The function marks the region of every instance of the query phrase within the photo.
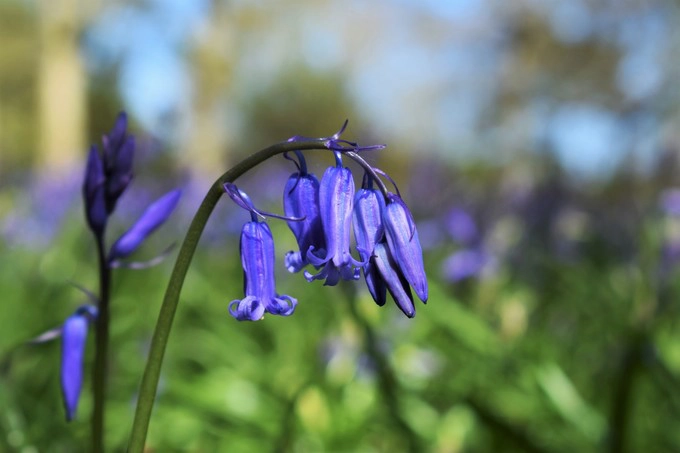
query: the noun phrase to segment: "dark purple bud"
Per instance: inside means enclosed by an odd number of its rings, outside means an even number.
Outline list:
[[[313,246],[307,254],[308,262],[317,267],[324,267],[314,276],[305,270],[305,276],[308,281],[325,278],[325,285],[331,286],[336,285],[341,278],[345,280],[355,280],[359,278],[359,269],[354,267],[365,264],[355,260],[350,253],[350,241],[353,203],[355,188],[351,172],[348,168],[342,167],[338,157],[338,165],[328,168],[324,174],[320,183],[319,198],[320,211],[326,246],[326,250],[316,250]]]
[[[415,309],[409,284],[406,280],[397,264],[391,255],[385,243],[378,243],[375,247],[371,260],[375,265],[384,284],[397,305],[406,316],[410,318],[415,317]]]
[[[73,315],[66,319],[61,329],[62,345],[61,370],[61,386],[67,421],[71,421],[75,415],[83,381],[83,366],[88,327],[89,323],[96,317],[96,308],[91,306],[82,306]]]
[[[165,222],[173,211],[177,204],[181,195],[181,190],[174,190],[164,195],[149,206],[131,228],[122,235],[113,245],[109,254],[110,261],[126,257],[138,248],[147,237],[156,229]]]
[[[245,297],[240,300],[234,300],[229,303],[229,313],[240,321],[246,320],[255,321],[262,319],[265,313],[286,316],[293,314],[297,303],[296,299],[286,295],[277,295],[275,288],[275,276],[274,271],[275,255],[273,238],[270,229],[266,223],[257,221],[250,221],[243,226],[240,242],[240,250],[242,265],[244,273],[244,287]]]
[[[126,138],[128,121],[126,112],[120,112],[117,117],[113,127],[109,134],[102,137],[102,142],[104,146],[104,151],[107,162],[113,162],[116,160],[111,155],[111,153],[118,149],[122,145]]]
[[[125,112],[121,112],[118,116],[110,134],[102,136],[104,173],[106,177],[106,185],[105,196],[107,213],[111,214],[115,208],[117,201],[132,180],[132,167],[135,144],[134,137],[127,134],[127,116]]]
[[[90,228],[96,235],[101,237],[106,226],[108,215],[106,208],[105,197],[105,177],[102,159],[96,147],[92,146],[89,152],[83,187],[83,194],[86,218],[88,224]]]
[[[135,145],[134,136],[127,136],[121,145],[113,155],[114,161],[110,173],[107,178],[107,192],[106,196],[107,202],[107,209],[109,213],[112,213],[119,198],[126,189],[132,180],[133,176],[132,168]]]
[[[386,300],[386,288],[374,264],[370,259],[377,243],[382,239],[384,232],[382,221],[382,211],[384,207],[384,199],[382,194],[379,190],[370,188],[363,188],[358,190],[355,196],[353,216],[353,226],[357,249],[364,263],[363,270],[367,286],[373,298],[378,305],[383,306]]]
[[[300,218],[305,220],[287,222],[297,241],[299,248],[298,252],[291,251],[286,254],[285,265],[289,272],[298,272],[308,263],[306,255],[311,246],[316,250],[325,249],[325,239],[319,209],[319,182],[315,175],[299,172],[290,176],[285,186],[283,198],[284,214],[289,217]]]
[[[428,300],[428,284],[423,262],[422,251],[414,219],[407,206],[399,196],[391,193],[388,197],[383,213],[383,219],[387,241],[391,254],[405,278],[413,287],[417,295],[424,302]]]

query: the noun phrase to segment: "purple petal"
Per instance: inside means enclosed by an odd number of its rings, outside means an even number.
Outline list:
[[[318,249],[325,249],[325,239],[321,220],[319,204],[319,182],[315,175],[295,173],[288,180],[284,190],[283,203],[285,215],[289,217],[301,218],[305,220],[287,222],[296,239],[300,252],[290,259],[286,258],[286,266],[290,272],[297,272],[307,264],[306,253],[311,247]]]
[[[124,111],[119,113],[112,129],[109,134],[102,137],[104,148],[105,159],[109,165],[113,165],[115,161],[115,154],[117,150],[123,143],[126,137],[128,121],[127,115]]]
[[[86,218],[88,224],[93,232],[98,235],[101,235],[106,224],[108,215],[105,202],[105,189],[104,185],[105,179],[102,159],[96,147],[92,146],[89,151],[83,187],[83,194]]]
[[[313,276],[305,275],[308,280],[326,277],[325,285],[331,286],[337,283],[337,275],[346,280],[359,279],[359,271],[353,266],[364,265],[352,257],[350,251],[350,242],[354,196],[355,189],[351,171],[340,166],[335,166],[327,169],[322,178],[319,191],[319,206],[326,245],[325,256],[322,257],[313,253],[315,249],[311,247],[306,256],[310,263],[316,266],[324,265],[324,270]]]
[[[376,245],[372,259],[387,289],[397,305],[406,316],[410,318],[415,317],[415,309],[409,284],[405,279],[390,254],[388,249],[384,243],[380,243]]]
[[[363,265],[365,280],[370,293],[377,304],[383,306],[386,300],[386,287],[378,275],[374,265],[369,259],[373,253],[376,244],[382,239],[384,232],[382,220],[382,212],[385,203],[381,192],[375,189],[361,189],[356,192],[353,215],[353,227],[358,250],[362,259],[367,263]]]
[[[123,234],[114,244],[111,249],[109,257],[110,261],[126,257],[139,247],[146,238],[157,228],[166,221],[176,206],[181,195],[181,190],[173,190],[160,198],[150,205],[130,229]]]
[[[130,135],[126,137],[119,147],[114,151],[112,156],[113,160],[111,169],[107,179],[107,191],[106,195],[107,209],[110,214],[114,209],[119,198],[129,185],[133,178],[132,168],[135,146],[135,137]]]
[[[428,300],[428,285],[423,262],[422,252],[415,223],[409,209],[399,196],[390,193],[383,214],[383,218],[388,245],[391,253],[407,281],[412,285],[417,295],[424,302]]]
[[[229,313],[239,321],[257,321],[263,318],[265,311],[264,305],[254,296],[248,296],[243,299],[230,302],[229,307]]]
[[[82,386],[83,378],[83,365],[88,326],[88,320],[86,316],[77,313],[66,319],[62,328],[62,347],[61,370],[61,386],[64,403],[66,411],[66,417],[67,421],[71,421],[75,415]]]
[[[239,320],[248,320],[255,321],[261,319],[265,313],[287,316],[293,313],[297,304],[296,299],[286,295],[279,296],[275,289],[275,276],[274,272],[275,254],[274,242],[270,228],[265,222],[252,221],[244,224],[241,235],[240,248],[242,266],[244,273],[244,289],[245,297],[241,300],[234,300],[229,305],[229,313]]]

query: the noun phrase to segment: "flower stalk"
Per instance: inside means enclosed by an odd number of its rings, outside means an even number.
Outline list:
[[[106,256],[103,239],[98,238],[97,243],[100,277],[100,286],[98,310],[98,314],[95,324],[95,358],[93,372],[93,413],[91,421],[92,429],[92,452],[104,452],[105,394],[108,363],[109,327],[109,309],[111,278],[112,273]]]
[[[183,283],[201,235],[217,203],[224,192],[223,184],[233,182],[240,176],[264,161],[276,155],[297,150],[328,150],[327,139],[304,139],[306,140],[284,142],[271,146],[251,155],[233,167],[214,182],[199,207],[189,227],[178,253],[164,297],[152,339],[149,354],[141,383],[128,449],[129,453],[143,453],[164,355]]]

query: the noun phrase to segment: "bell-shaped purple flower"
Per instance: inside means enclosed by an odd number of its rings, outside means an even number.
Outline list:
[[[101,237],[106,226],[108,215],[106,208],[105,193],[105,178],[103,162],[96,146],[92,146],[88,155],[88,157],[83,186],[83,195],[86,218],[88,224],[90,228],[97,236]]]
[[[167,193],[151,204],[147,208],[133,226],[122,235],[113,245],[108,256],[110,261],[127,257],[140,246],[145,239],[156,229],[166,221],[175,208],[181,195],[181,191],[176,189]]]
[[[287,316],[293,313],[297,304],[297,300],[287,295],[277,295],[275,288],[275,278],[274,269],[275,257],[273,237],[270,229],[266,223],[253,220],[243,226],[240,241],[240,250],[242,265],[244,273],[244,287],[245,297],[240,300],[234,300],[229,305],[229,313],[239,320],[257,321],[263,317],[265,313]]]
[[[331,286],[336,285],[341,278],[345,280],[355,280],[359,278],[359,266],[365,264],[355,260],[350,253],[350,238],[355,187],[351,172],[348,168],[342,166],[339,153],[336,154],[337,165],[327,169],[322,178],[319,193],[319,205],[326,246],[326,250],[311,248],[307,254],[307,258],[311,264],[317,267],[324,267],[314,276],[305,270],[305,276],[308,281],[326,278],[325,285]]]
[[[419,298],[425,303],[428,298],[428,283],[424,268],[422,252],[415,223],[410,211],[399,195],[390,193],[383,211],[383,221],[388,245],[391,254],[406,280],[414,289]]]
[[[406,316],[410,318],[415,317],[415,310],[412,293],[408,282],[405,278],[400,268],[393,258],[386,244],[383,242],[376,244],[371,260],[378,272],[377,278],[384,284],[397,305]]]
[[[298,272],[309,263],[307,259],[307,252],[312,248],[316,250],[325,249],[325,241],[319,207],[319,182],[315,175],[307,173],[303,158],[300,153],[300,170],[289,177],[284,190],[283,200],[284,214],[288,217],[303,219],[299,221],[287,221],[288,225],[295,237],[299,247],[299,251],[289,251],[285,257],[285,265],[289,272]]]
[[[66,319],[61,330],[62,351],[61,364],[61,386],[67,421],[71,421],[75,415],[83,383],[83,368],[86,342],[89,323],[96,318],[97,308],[86,305],[79,308],[73,315]]]
[[[106,175],[106,207],[108,214],[112,213],[119,198],[125,190],[133,178],[132,168],[135,145],[134,136],[127,134],[127,116],[125,112],[121,112],[118,116],[113,128],[110,133],[102,138],[103,148],[103,153],[104,171]]]
[[[358,189],[355,196],[353,215],[353,227],[356,243],[356,247],[360,254],[361,259],[365,262],[363,268],[365,280],[370,293],[377,304],[381,306],[385,304],[386,298],[386,288],[383,280],[380,276],[374,262],[370,258],[373,254],[375,246],[383,238],[384,230],[382,219],[382,212],[384,208],[384,198],[380,191],[370,187]]]

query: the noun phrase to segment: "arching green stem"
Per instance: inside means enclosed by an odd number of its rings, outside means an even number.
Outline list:
[[[164,354],[185,277],[200,238],[207,222],[223,192],[223,184],[234,181],[244,173],[271,157],[288,151],[301,150],[326,149],[326,139],[313,139],[309,140],[279,143],[264,149],[250,156],[236,165],[216,180],[200,205],[192,221],[179,251],[165,294],[151,343],[149,354],[141,384],[129,446],[129,453],[143,453],[151,414],[157,389]]]

